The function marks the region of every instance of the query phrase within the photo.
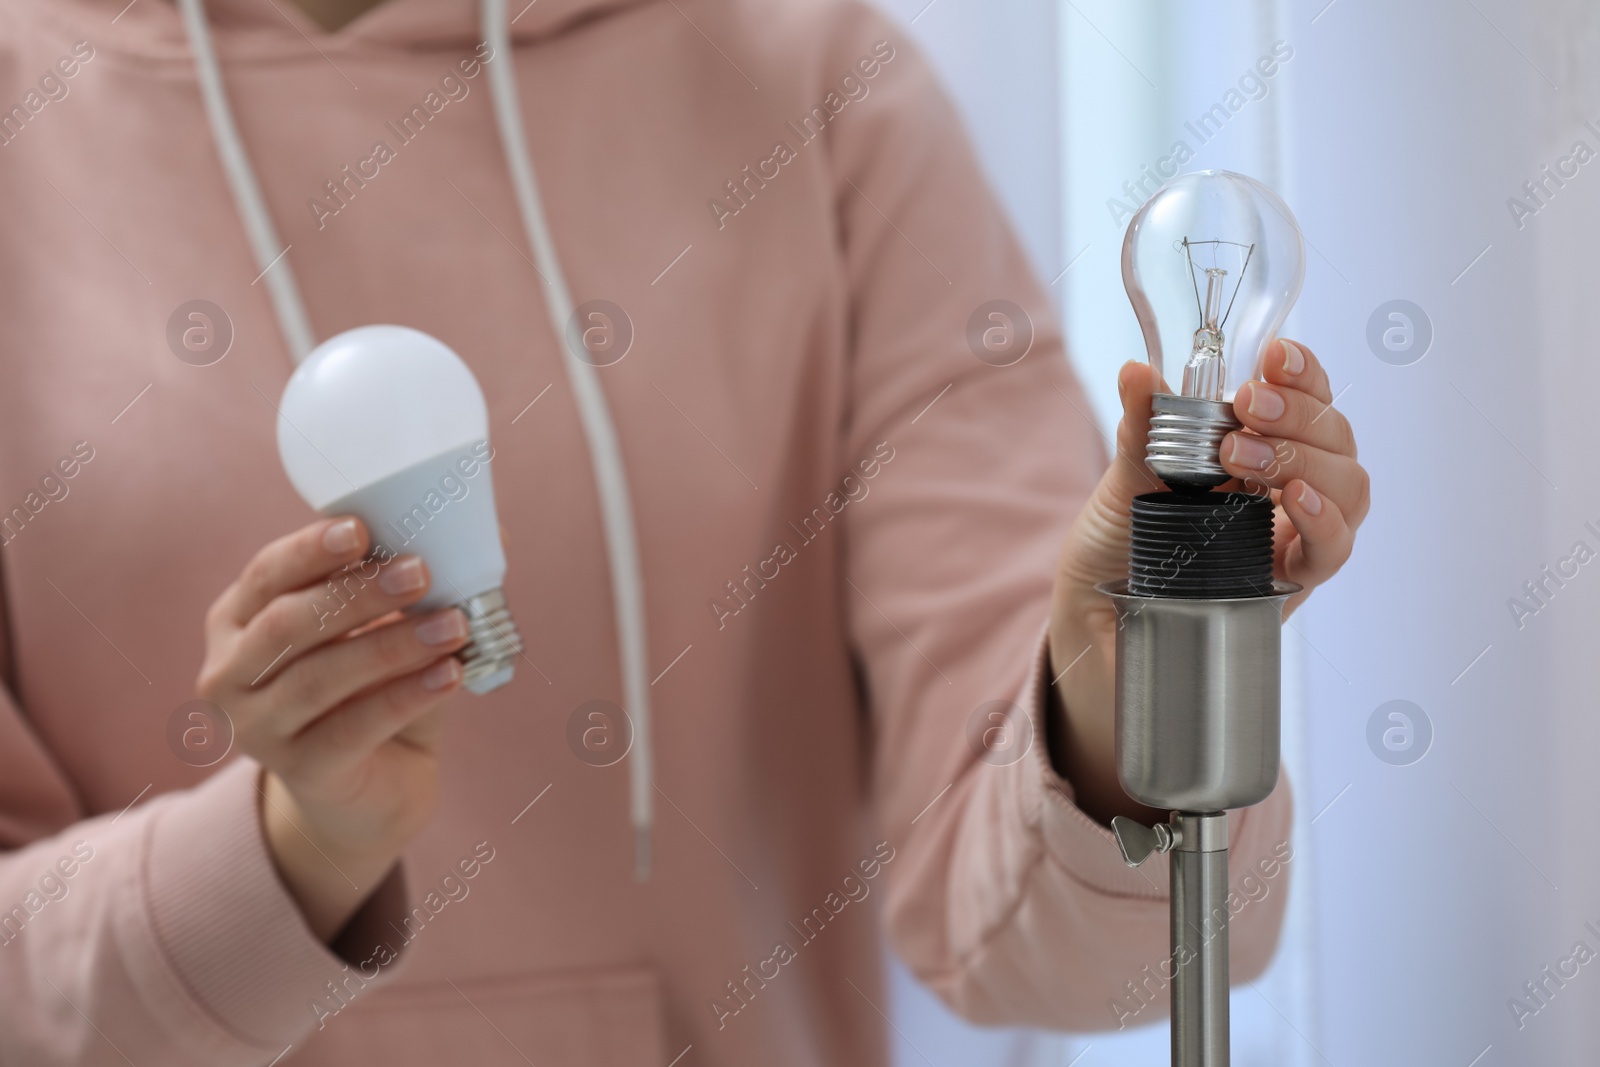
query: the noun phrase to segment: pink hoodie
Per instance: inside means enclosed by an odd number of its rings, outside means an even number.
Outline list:
[[[950,107],[902,30],[857,0],[537,0],[513,24],[521,103],[559,251],[577,300],[611,300],[632,322],[632,349],[602,373],[628,469],[643,552],[654,695],[657,816],[652,880],[634,882],[626,768],[578,758],[589,701],[621,701],[608,572],[589,461],[493,128],[473,0],[391,0],[340,34],[322,34],[285,2],[214,0],[208,5],[234,110],[320,338],[368,322],[401,322],[439,336],[467,359],[489,395],[496,490],[509,539],[507,592],[529,651],[512,685],[452,704],[439,815],[330,951],[312,937],[275,875],[258,826],[255,764],[235,754],[211,767],[226,729],[189,713],[205,608],[261,544],[311,519],[277,463],[274,404],[292,368],[204,120],[192,59],[171,0],[17,0],[0,7],[0,302],[6,386],[0,393],[0,533],[9,635],[0,717],[0,1014],[0,1062],[178,1067],[261,1064],[880,1065],[887,1059],[879,924],[914,972],[959,1012],[983,1022],[1098,1029],[1158,1017],[1167,944],[1164,864],[1125,869],[1107,831],[1078,811],[1043,746],[1044,627],[1055,555],[1104,460],[1048,305],[982,180]],[[1234,974],[1256,974],[1271,956],[1287,890],[1289,798],[1285,789],[1234,820]],[[195,298],[226,310],[232,346],[218,363],[175,358],[168,319]],[[1032,347],[1007,367],[973,354],[992,299],[1027,309]],[[1015,701],[1034,731],[1024,755],[979,758],[985,704]]]

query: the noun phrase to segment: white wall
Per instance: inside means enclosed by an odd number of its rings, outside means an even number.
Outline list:
[[[1534,56],[1535,9],[1497,0],[1372,5],[1342,1],[1299,32],[1305,41],[1290,109],[1292,179],[1303,224],[1324,255],[1320,283],[1303,304],[1300,331],[1343,359],[1350,387],[1341,405],[1360,429],[1364,460],[1374,473],[1373,510],[1352,568],[1319,597],[1302,628],[1322,655],[1308,658],[1312,804],[1350,788],[1312,831],[1318,864],[1317,954],[1321,1051],[1335,1063],[1566,1063],[1510,1027],[1505,1003],[1534,957],[1555,949],[1544,922],[1581,902],[1555,890],[1555,839],[1546,820],[1562,786],[1546,772],[1551,717],[1541,665],[1541,637],[1511,628],[1504,601],[1548,558],[1550,510],[1561,476],[1542,456],[1542,377],[1549,372],[1539,313],[1538,245],[1510,227],[1503,201],[1532,171],[1544,148],[1536,131],[1545,96]],[[1362,728],[1375,706],[1398,697],[1421,705],[1436,729],[1432,752],[1411,767],[1387,767],[1369,753]],[[1413,366],[1388,366],[1366,349],[1366,322],[1376,306],[1398,297],[1424,307],[1435,331],[1432,349]]]

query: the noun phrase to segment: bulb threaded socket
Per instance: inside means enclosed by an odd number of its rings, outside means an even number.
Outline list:
[[[1223,438],[1229,433],[1241,428],[1229,403],[1161,393],[1152,396],[1152,416],[1145,463],[1170,487],[1179,492],[1203,492],[1228,481],[1232,477],[1220,463],[1220,449]]]
[[[1227,599],[1273,595],[1273,506],[1269,498],[1243,493],[1166,493],[1143,494],[1134,499],[1131,513],[1128,593],[1136,596],[1190,599]]]
[[[509,682],[514,674],[515,659],[523,653],[523,643],[508,609],[502,590],[494,589],[469,598],[459,606],[467,616],[469,627],[468,643],[456,654],[463,665],[463,684],[468,690],[481,695]]]

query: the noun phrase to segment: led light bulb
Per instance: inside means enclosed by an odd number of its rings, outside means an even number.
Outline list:
[[[1230,479],[1218,456],[1222,437],[1239,427],[1230,407],[1239,386],[1258,375],[1265,347],[1274,339],[1298,296],[1304,274],[1304,244],[1292,214],[1279,197],[1256,180],[1224,170],[1185,174],[1168,181],[1140,208],[1129,224],[1121,253],[1124,284],[1142,330],[1150,363],[1168,390],[1167,370],[1181,368],[1178,393],[1156,393],[1146,463],[1175,491],[1203,491]]]
[[[309,505],[325,515],[356,514],[370,529],[376,560],[412,553],[427,562],[432,580],[428,594],[408,611],[415,615],[456,604],[467,614],[470,640],[460,653],[466,688],[481,694],[510,681],[522,644],[500,589],[506,568],[492,488],[487,409],[480,387],[467,365],[444,343],[420,331],[393,325],[372,325],[344,332],[315,347],[290,378],[280,403],[277,436],[281,459],[292,484]],[[339,597],[359,594],[359,584],[345,582]]]

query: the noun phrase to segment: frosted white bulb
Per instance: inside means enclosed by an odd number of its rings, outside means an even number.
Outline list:
[[[1204,171],[1179,176],[1164,184],[1131,219],[1122,250],[1123,279],[1145,340],[1149,361],[1171,393],[1157,395],[1148,462],[1174,489],[1204,488],[1228,480],[1216,453],[1222,437],[1237,426],[1229,406],[1241,384],[1259,375],[1261,358],[1294,305],[1304,277],[1304,243],[1290,210],[1270,189],[1250,177],[1225,171]]]
[[[467,615],[472,634],[461,653],[466,687],[481,694],[510,680],[522,645],[500,590],[506,568],[493,492],[486,403],[471,370],[447,345],[420,331],[394,325],[372,325],[343,332],[315,348],[292,375],[280,402],[277,435],[280,455],[291,483],[310,506],[327,515],[355,514],[368,526],[377,558],[413,553],[426,561],[433,579],[426,597],[409,611],[419,613],[457,604]]]

